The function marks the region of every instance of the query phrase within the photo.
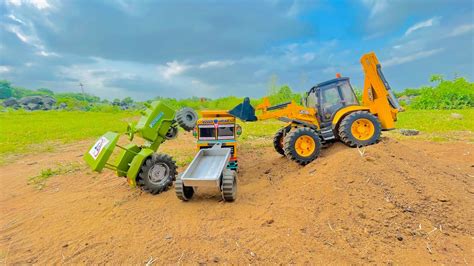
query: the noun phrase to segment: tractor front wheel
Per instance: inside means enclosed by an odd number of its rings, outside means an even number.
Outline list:
[[[338,130],[339,138],[342,142],[351,147],[358,147],[370,145],[374,144],[379,141],[381,134],[381,125],[376,116],[368,112],[362,111],[357,111],[350,114],[343,118],[339,126]]]
[[[305,127],[301,127],[292,130],[288,133],[284,139],[284,147],[285,155],[290,159],[296,162],[301,165],[306,165],[314,160],[319,156],[321,149],[321,143],[320,138],[317,132],[311,128]]]
[[[142,189],[147,192],[153,194],[158,194],[164,191],[166,191],[175,179],[177,174],[177,170],[176,162],[172,160],[171,156],[164,154],[157,154],[155,153],[144,161],[139,173],[137,182]]]

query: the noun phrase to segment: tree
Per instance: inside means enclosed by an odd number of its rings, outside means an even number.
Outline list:
[[[433,74],[432,76],[431,74],[430,82],[437,82],[438,84],[442,82],[443,82],[444,78],[443,79],[443,75],[439,74]]]
[[[11,84],[9,81],[5,80],[0,80],[0,99],[6,99],[12,97],[12,91]]]
[[[128,105],[134,104],[132,103],[134,102],[133,99],[131,97],[127,97],[123,99],[122,102]]]

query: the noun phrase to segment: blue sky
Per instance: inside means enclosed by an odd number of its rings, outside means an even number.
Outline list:
[[[457,0],[402,0],[290,1],[267,0],[263,1],[145,1],[112,0],[108,1],[8,0],[0,0],[0,79],[8,79],[16,85],[34,89],[44,87],[57,91],[80,91],[78,84],[82,82],[87,92],[109,99],[130,96],[138,101],[158,96],[184,98],[189,96],[216,97],[232,95],[258,97],[265,95],[272,80],[278,79],[278,84],[287,84],[297,91],[305,91],[315,84],[333,78],[337,71],[351,78],[354,87],[362,87],[363,77],[359,59],[364,52],[375,51],[381,62],[387,79],[396,90],[428,84],[429,76],[435,73],[451,78],[457,75],[466,77],[472,81],[474,76],[474,20],[473,1]]]

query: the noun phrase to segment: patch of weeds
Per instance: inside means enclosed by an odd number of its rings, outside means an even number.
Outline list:
[[[176,164],[178,165],[176,166],[182,167],[189,164],[194,158],[194,156],[186,156],[182,157],[178,159]]]
[[[79,163],[69,163],[65,164],[60,164],[56,167],[54,168],[50,168],[42,169],[38,175],[34,176],[28,178],[28,185],[33,185],[38,189],[43,189],[46,185],[46,181],[51,177],[64,174],[67,174],[79,171],[83,168],[82,167]]]

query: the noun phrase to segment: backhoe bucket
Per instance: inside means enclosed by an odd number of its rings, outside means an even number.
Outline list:
[[[251,104],[250,105],[250,100],[247,96],[242,103],[238,105],[228,112],[230,114],[233,116],[238,118],[243,121],[257,121],[257,117],[255,115],[255,110]]]

